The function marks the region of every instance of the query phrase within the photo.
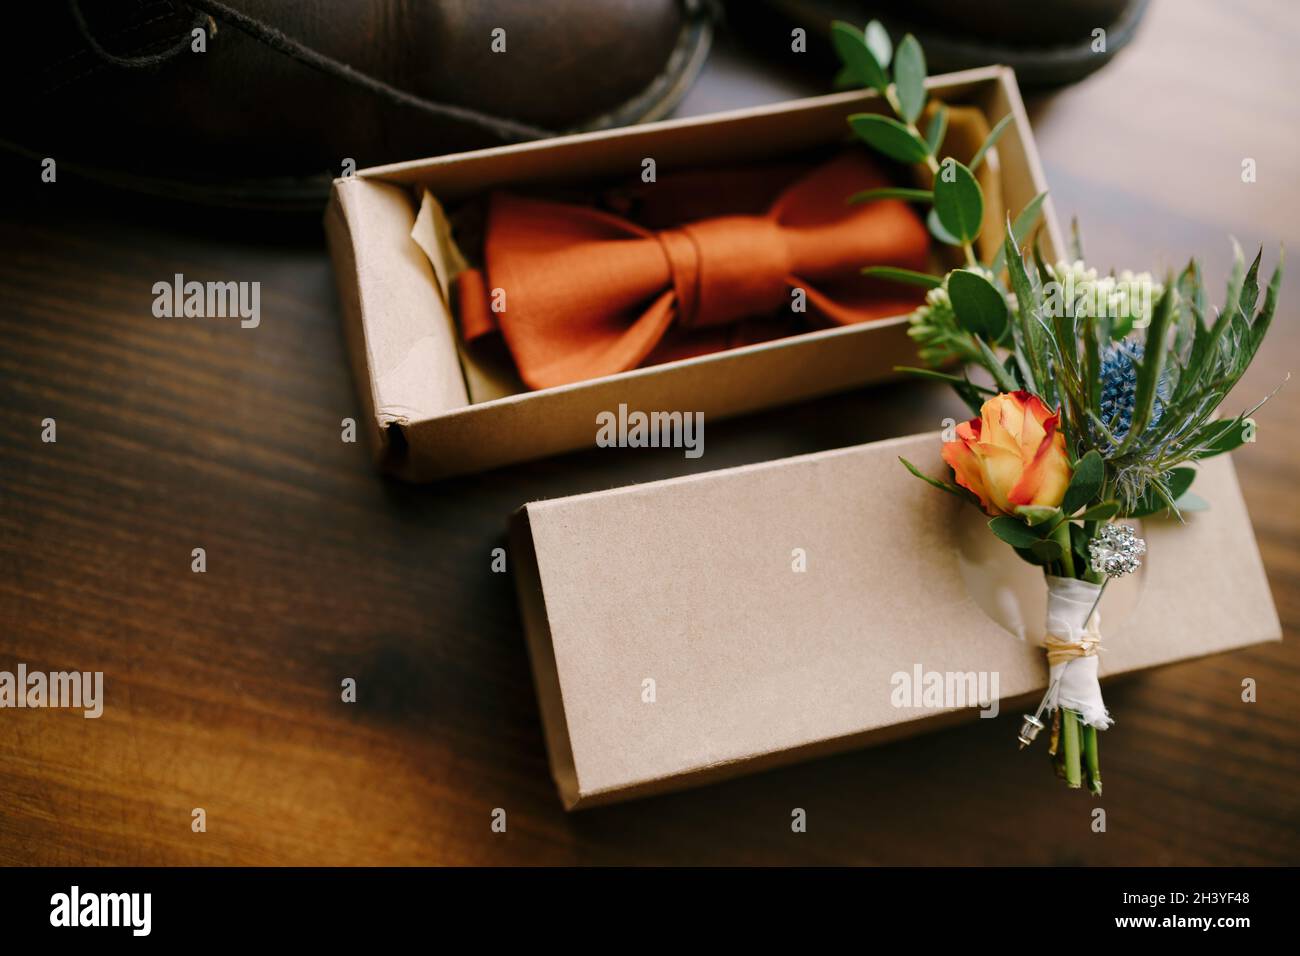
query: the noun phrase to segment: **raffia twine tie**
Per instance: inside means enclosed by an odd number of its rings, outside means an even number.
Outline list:
[[[1049,666],[1063,664],[1075,659],[1083,657],[1097,656],[1101,646],[1101,636],[1096,614],[1091,617],[1087,628],[1076,641],[1053,634],[1046,635],[1042,645],[1046,650]]]

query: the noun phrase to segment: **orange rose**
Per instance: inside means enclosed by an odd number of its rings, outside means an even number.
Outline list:
[[[1038,397],[1023,390],[994,396],[982,404],[980,417],[961,424],[956,429],[957,440],[943,444],[942,458],[953,468],[957,483],[977,496],[985,511],[991,515],[1007,514],[1014,516],[1016,507],[1027,505],[1055,507],[1060,505],[1072,475],[1063,435],[1057,430],[1059,415],[1051,412]]]

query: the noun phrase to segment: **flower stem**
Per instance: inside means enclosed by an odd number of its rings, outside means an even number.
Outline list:
[[[1106,579],[1104,575],[1091,569],[1091,567],[1086,567],[1081,576],[1083,579],[1095,584],[1103,584]],[[1100,522],[1096,521],[1085,521],[1083,526],[1085,541],[1089,542],[1096,536]],[[1100,500],[1108,500],[1104,498]]]
[[[1063,577],[1071,578],[1075,576],[1069,521],[1060,522],[1053,530],[1050,537],[1062,547],[1063,553],[1060,563]]]
[[[1063,709],[1062,744],[1065,778],[1068,786],[1073,789],[1079,788],[1082,782],[1079,715],[1071,710]]]
[[[896,116],[902,121],[903,115],[903,110],[897,98],[895,87],[891,84],[885,91],[886,99]],[[940,165],[935,149],[930,149],[925,157],[925,162],[933,177],[937,179],[940,174]],[[979,264],[971,242],[962,242],[961,244],[968,267],[973,267]],[[928,144],[928,141],[914,122],[906,122],[907,129],[922,142]]]
[[[1097,731],[1095,727],[1088,725],[1083,727],[1083,747],[1090,792],[1099,797],[1102,792],[1102,784],[1099,769],[1099,763]]]

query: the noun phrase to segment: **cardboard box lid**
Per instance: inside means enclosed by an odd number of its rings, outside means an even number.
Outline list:
[[[937,435],[920,435],[818,454],[525,505],[512,520],[512,552],[555,777],[568,807],[660,791],[917,731],[929,725],[974,718],[976,711],[893,707],[891,676],[901,671],[997,672],[1003,700],[1043,692],[1047,669],[1042,648],[1042,572],[1022,562],[988,532],[978,511],[917,481],[896,460],[903,454],[930,475],[942,473]],[[1224,457],[1204,462],[1195,486],[1212,508],[1177,521],[1147,519],[1148,563],[1139,575],[1112,585],[1102,606],[1102,677],[1280,638],[1280,626],[1230,460]],[[1027,629],[1019,639],[989,615],[982,581],[990,557]],[[806,572],[793,571],[792,551],[806,554]],[[644,680],[654,680],[655,703],[643,703]]]

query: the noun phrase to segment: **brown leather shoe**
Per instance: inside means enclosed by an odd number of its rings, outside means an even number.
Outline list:
[[[828,38],[831,21],[838,19],[861,25],[874,18],[879,19],[896,41],[909,31],[922,43],[931,73],[943,72],[996,63],[1014,67],[1020,87],[1027,89],[1055,86],[1076,81],[1104,65],[1133,38],[1149,0],[954,0],[765,0],[757,5],[752,0],[728,0],[728,21],[754,45],[767,48],[774,56],[788,52],[790,26],[804,26],[810,38]],[[810,44],[808,59],[820,60],[823,74],[834,70],[838,61],[828,42]],[[1105,30],[1104,49],[1098,49],[1097,29]]]
[[[699,0],[316,0],[52,0],[40,5],[28,30],[6,24],[8,52],[0,61],[12,107],[0,134],[4,145],[112,183],[182,198],[242,205],[317,205],[347,160],[365,166],[550,135],[555,132],[616,126],[661,117],[681,98],[702,65],[711,38],[711,6]]]

